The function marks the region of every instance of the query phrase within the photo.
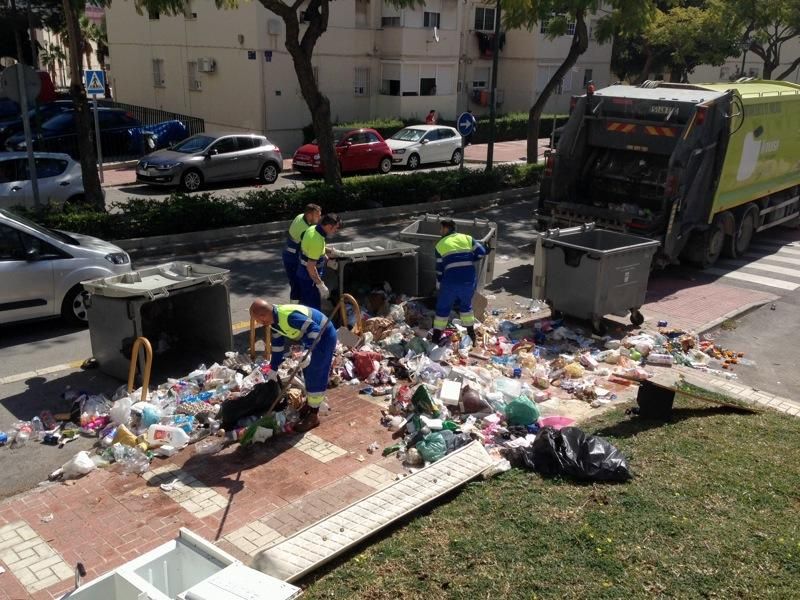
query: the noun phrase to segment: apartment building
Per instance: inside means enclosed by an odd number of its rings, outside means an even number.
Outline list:
[[[256,1],[243,3],[235,10],[217,10],[212,0],[188,0],[183,15],[138,14],[132,2],[113,3],[106,13],[110,51],[109,75],[117,100],[195,115],[205,119],[208,130],[262,130],[289,153],[301,143],[301,128],[311,123],[284,40],[284,22]],[[382,0],[339,0],[331,5],[330,25],[319,41],[314,53],[315,76],[323,92],[330,98],[333,118],[337,122],[385,117],[423,118],[432,108],[450,120],[469,107],[477,114],[488,112],[495,7],[470,0],[430,0],[422,7],[401,10]],[[498,74],[498,108],[500,112],[527,111],[569,49],[571,34],[549,42],[540,31],[513,30],[502,32]],[[547,110],[567,111],[570,96],[592,79],[599,86],[609,84],[611,45],[591,42],[589,49],[563,81]]]

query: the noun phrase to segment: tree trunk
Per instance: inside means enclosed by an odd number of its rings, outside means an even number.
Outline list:
[[[70,61],[70,73],[71,77],[70,92],[75,108],[78,149],[86,202],[100,210],[105,209],[96,161],[96,155],[92,137],[92,117],[82,79],[81,67],[82,63],[82,43],[78,12],[71,0],[62,0],[68,36]]]
[[[639,76],[637,78],[634,83],[638,85],[642,83],[649,78],[652,67],[654,63],[654,55],[652,50],[649,46],[645,48],[646,55],[646,59]]]
[[[564,61],[547,84],[529,111],[529,120],[527,126],[527,163],[532,164],[537,162],[538,156],[538,141],[540,122],[544,107],[564,76],[576,63],[579,57],[587,50],[589,41],[584,11],[576,11],[576,25],[570,49]]]
[[[313,67],[310,58],[305,55],[299,45],[294,52],[287,42],[287,47],[292,57],[303,97],[311,113],[313,125],[324,171],[324,177],[326,182],[337,187],[341,187],[341,172],[338,157],[334,145],[334,139],[332,128],[330,105],[329,99],[321,93],[314,77]]]

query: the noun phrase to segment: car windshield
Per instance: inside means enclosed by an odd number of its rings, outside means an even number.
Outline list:
[[[406,141],[415,142],[421,140],[427,131],[422,129],[407,128],[400,131],[393,135],[390,139],[402,141]]]
[[[71,129],[74,122],[74,114],[71,112],[66,112],[52,118],[41,125],[42,129],[49,131],[62,131]]]
[[[353,129],[340,129],[342,130],[333,129],[332,134],[333,132],[333,140],[334,146],[339,145],[346,134],[350,133]],[[315,137],[310,144],[318,145],[318,141]]]
[[[200,135],[190,137],[171,148],[174,151],[188,154],[193,153],[200,152],[206,149],[211,143],[215,141],[216,138]]]
[[[38,224],[31,220],[5,209],[0,209],[0,214],[9,219],[32,229],[43,235],[49,236],[69,245],[79,245],[79,243],[73,238],[65,233],[59,231],[46,228]]]

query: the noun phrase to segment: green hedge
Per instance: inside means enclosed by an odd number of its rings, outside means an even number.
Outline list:
[[[496,119],[496,130],[495,141],[500,142],[527,139],[528,112],[501,114]],[[372,128],[376,130],[385,138],[391,137],[395,133],[407,126],[421,124],[420,120],[382,119],[378,119],[370,121],[357,121],[333,125],[337,127],[364,128]],[[555,116],[556,127],[562,126],[568,120],[568,115],[555,115],[551,114],[542,116],[540,123],[539,138],[546,138],[551,136]],[[472,144],[481,144],[488,143],[489,133],[489,116],[480,116],[476,118],[478,125],[477,130],[472,140]],[[303,128],[304,143],[310,142],[315,136],[312,124]],[[441,124],[455,127],[455,121],[441,120]]]
[[[341,192],[321,181],[310,182],[304,188],[257,189],[234,199],[219,197],[211,193],[189,195],[177,193],[164,200],[138,198],[114,205],[111,213],[71,210],[18,211],[48,227],[113,240],[190,232],[291,219],[309,202],[320,204],[326,212],[336,212],[430,202],[534,185],[539,182],[542,165],[498,165],[490,173],[468,169],[457,169],[400,175],[349,177],[345,179]]]

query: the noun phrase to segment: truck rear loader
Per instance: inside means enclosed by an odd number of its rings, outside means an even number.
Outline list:
[[[562,130],[557,149],[545,154],[545,169],[536,216],[540,228],[561,227],[594,222],[600,227],[652,237],[662,242],[655,262],[662,266],[684,258],[705,267],[714,263],[722,253],[734,258],[746,252],[755,233],[779,225],[798,224],[800,213],[800,85],[782,81],[741,80],[733,83],[691,84],[648,82],[638,86],[617,84],[573,98],[572,114]]]

